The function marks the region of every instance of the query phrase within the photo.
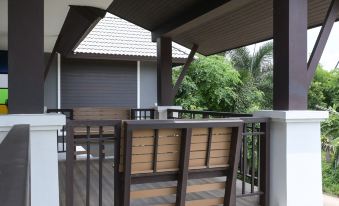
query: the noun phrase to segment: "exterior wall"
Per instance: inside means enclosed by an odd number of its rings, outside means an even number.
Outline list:
[[[141,108],[145,108],[154,107],[156,102],[157,102],[157,63],[155,62],[141,62],[140,81],[140,106]]]
[[[48,108],[54,109],[57,108],[58,97],[57,96],[57,58],[55,58],[52,63],[49,72],[45,81],[44,88],[44,106]],[[47,63],[48,60],[50,55],[49,53],[45,53],[45,62]]]
[[[122,107],[133,108],[137,107],[137,63],[134,61],[116,61],[96,60],[74,59],[62,59],[61,64],[61,108],[88,107]]]
[[[156,62],[149,62],[142,61],[140,64],[140,108],[145,108],[154,107],[157,100],[157,67]],[[57,108],[58,100],[57,87],[57,59],[56,57],[52,64],[48,75],[45,82],[45,87],[44,100],[46,108]],[[112,61],[110,68],[114,69],[119,68],[119,65],[129,65],[126,67],[130,67],[129,71],[137,67],[137,62]],[[72,67],[82,68],[81,64],[82,65],[89,60],[77,60],[78,63],[73,63]],[[66,69],[71,66],[64,62],[66,61],[61,61],[61,70]],[[137,108],[137,100],[135,100],[135,104],[130,106]],[[49,54],[45,53],[45,57],[47,63]],[[62,107],[68,105],[61,105],[61,109]],[[134,94],[133,93],[133,98],[136,98]],[[135,86],[137,80],[135,80]],[[100,63],[96,65],[101,65]],[[62,97],[62,91],[61,94]]]

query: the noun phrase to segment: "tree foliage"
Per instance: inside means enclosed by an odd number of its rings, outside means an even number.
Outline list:
[[[250,84],[244,84],[238,71],[235,70],[230,62],[222,57],[223,56],[201,57],[192,63],[186,76],[176,96],[176,104],[182,106],[186,109],[197,109],[219,111],[230,111],[243,112],[249,109],[257,108],[256,101],[262,97],[262,93]],[[173,78],[175,82],[181,72],[181,68],[176,68],[173,73]]]

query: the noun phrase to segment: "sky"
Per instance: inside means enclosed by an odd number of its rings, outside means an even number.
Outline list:
[[[334,69],[334,68],[339,60],[339,22],[335,23],[327,43],[323,54],[321,58],[320,63],[324,68],[325,69],[329,71],[330,70]],[[310,55],[319,33],[320,29],[320,27],[316,27],[318,28],[310,29],[308,32],[308,54]],[[264,42],[253,45],[248,46],[248,47],[252,53],[253,52],[255,48],[257,50]]]

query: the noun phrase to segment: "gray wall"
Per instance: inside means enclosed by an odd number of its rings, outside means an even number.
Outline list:
[[[57,107],[57,100],[58,102],[57,95],[57,58],[55,58],[52,63],[44,85],[44,106],[48,107],[46,108],[56,109]],[[46,53],[45,54],[45,63],[47,64],[50,54]]]
[[[137,106],[137,66],[136,62],[118,61],[90,60],[62,59],[61,68],[61,104],[62,108],[87,107],[124,107],[133,108]]]
[[[140,67],[141,67],[140,74],[140,107],[142,108],[146,108],[153,107],[156,102],[157,102],[157,69],[156,71],[157,66],[156,62],[141,62]]]

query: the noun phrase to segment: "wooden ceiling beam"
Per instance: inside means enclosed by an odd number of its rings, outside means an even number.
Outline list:
[[[191,8],[186,10],[187,11],[182,12],[168,21],[161,24],[155,29],[152,32],[152,40],[153,42],[157,41],[157,38],[162,36],[167,33],[170,32],[175,29],[182,26],[195,19],[217,8],[230,1],[231,0],[210,0],[208,1],[201,1]]]
[[[323,53],[325,47],[336,19],[339,12],[339,0],[332,0],[331,4],[330,5],[326,16],[320,32],[317,39],[310,57],[308,62],[307,75],[307,81],[309,86],[310,86],[321,57]]]
[[[106,11],[98,8],[86,6],[70,6],[70,9],[67,15],[64,23],[59,34],[54,47],[51,55],[45,69],[45,79],[47,76],[51,63],[54,58],[56,53],[60,53],[63,56],[68,56],[87,35],[95,26],[105,15]]]

